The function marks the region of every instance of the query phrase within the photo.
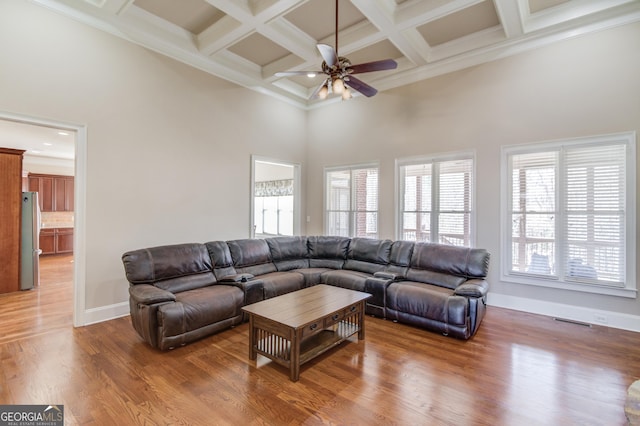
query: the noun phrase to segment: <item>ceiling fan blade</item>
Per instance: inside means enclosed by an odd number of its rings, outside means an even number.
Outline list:
[[[349,71],[353,74],[371,72],[375,71],[388,70],[397,68],[397,62],[392,59],[383,60],[353,65],[348,67]]]
[[[291,71],[289,72],[278,72],[274,74],[277,77],[300,76],[301,75],[307,76],[309,74],[314,74],[318,75],[324,73],[321,71]]]
[[[324,44],[318,44],[317,47],[323,59],[330,68],[338,63],[338,59],[337,54],[335,50],[332,46]]]
[[[345,84],[357,91],[368,97],[374,96],[377,92],[377,90],[360,80],[352,76],[349,76],[347,81],[345,81]]]

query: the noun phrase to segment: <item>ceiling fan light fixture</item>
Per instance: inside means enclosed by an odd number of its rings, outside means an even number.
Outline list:
[[[340,94],[341,94],[345,91],[345,87],[344,82],[341,78],[335,78],[333,81],[332,85],[332,89],[333,93]]]
[[[326,82],[322,87],[318,93],[318,98],[322,100],[326,99],[328,95],[328,85]]]
[[[350,88],[345,87],[344,91],[342,93],[342,100],[348,100],[352,98],[352,95],[350,90],[348,89]]]

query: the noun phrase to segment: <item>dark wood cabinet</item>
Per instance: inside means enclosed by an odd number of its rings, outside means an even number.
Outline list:
[[[39,201],[40,207],[42,212],[61,211],[74,211],[74,177],[70,176],[47,175],[37,174],[29,174],[28,178],[30,191],[35,191],[39,193]]]
[[[56,253],[68,253],[73,252],[73,238],[74,232],[73,228],[57,228],[56,239],[55,238],[56,246]]]
[[[40,248],[42,251],[41,255],[52,254],[56,254],[55,247],[55,228],[48,228],[46,229],[41,229],[40,233],[39,242]]]
[[[23,150],[0,148],[0,270],[0,293],[5,293],[18,291],[20,287],[21,224],[22,194],[22,170]]]
[[[39,242],[42,255],[68,253],[73,252],[73,242],[74,228],[45,228],[41,229]]]

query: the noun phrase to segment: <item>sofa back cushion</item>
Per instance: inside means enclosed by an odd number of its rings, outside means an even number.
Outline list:
[[[414,245],[414,241],[402,241],[400,240],[392,242],[389,259],[389,263],[387,266],[386,271],[401,276],[405,276],[410,265],[411,259],[413,253]]]
[[[221,280],[223,277],[236,274],[236,271],[233,265],[233,260],[228,246],[225,241],[213,241],[205,243],[205,244],[211,259],[214,274],[217,280]]]
[[[241,239],[237,240],[227,241],[228,246],[232,257],[234,266],[237,272],[242,274],[247,273],[256,276],[266,274],[277,270],[272,260],[269,247],[264,239]]]
[[[198,243],[188,243],[186,244],[168,245],[135,250],[124,253],[122,259],[127,279],[131,285],[144,284],[150,284],[173,293],[177,293],[214,284],[217,282],[212,270],[212,264],[205,245]]]
[[[350,239],[346,237],[332,236],[313,236],[308,238],[309,265],[313,268],[324,268],[341,269],[346,259],[347,252],[349,245]]]
[[[286,271],[296,269],[309,268],[309,259],[307,243],[307,238],[298,236],[288,236],[284,237],[267,238],[266,241],[269,247],[272,259],[278,271]]]
[[[352,238],[349,244],[346,261],[343,268],[372,274],[384,270],[389,261],[392,242],[389,240],[383,240],[363,238]]]
[[[468,279],[473,278],[485,278],[488,272],[489,260],[489,253],[484,249],[479,249],[431,243],[415,243],[407,276],[410,280],[430,283],[453,289]]]

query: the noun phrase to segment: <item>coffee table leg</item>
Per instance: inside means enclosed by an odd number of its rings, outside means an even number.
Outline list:
[[[249,317],[249,359],[252,360],[257,360],[256,341],[256,337],[257,331],[254,326],[254,318],[252,314]]]
[[[297,331],[292,334],[290,349],[290,379],[295,382],[299,380],[300,370],[300,349],[301,337]]]
[[[359,311],[358,318],[359,325],[358,338],[360,340],[364,340],[365,338],[364,314],[365,308],[365,302],[360,302],[361,306]]]

